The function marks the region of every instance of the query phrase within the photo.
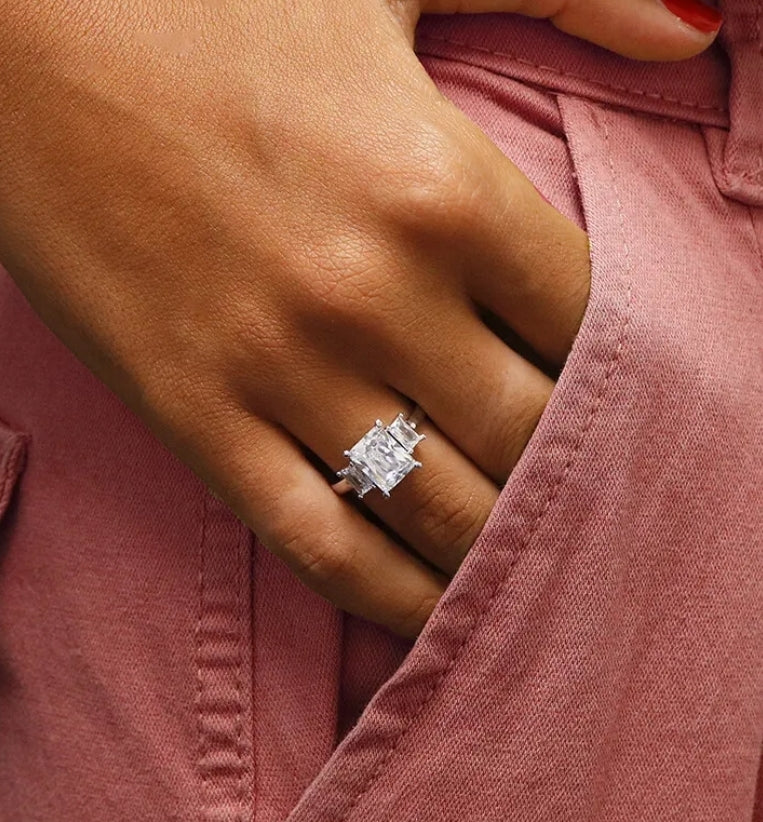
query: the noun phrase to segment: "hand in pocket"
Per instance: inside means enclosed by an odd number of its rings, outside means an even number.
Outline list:
[[[5,57],[0,76],[0,256],[36,311],[67,345],[151,427],[304,582],[339,606],[412,637],[417,634],[477,535],[541,415],[585,311],[590,277],[586,235],[547,203],[481,130],[440,93],[412,52],[412,27],[419,7],[355,2],[283,4],[87,4],[87,11],[48,0],[7,10],[0,41]],[[427,412],[417,456],[423,461],[386,500],[374,490],[356,505],[332,492],[330,482],[349,448],[379,417],[388,423],[413,401]],[[484,312],[500,317],[522,343],[514,349],[489,329]]]

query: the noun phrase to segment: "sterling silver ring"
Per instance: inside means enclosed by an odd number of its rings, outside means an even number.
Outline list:
[[[343,479],[331,486],[339,495],[354,489],[360,499],[375,486],[388,498],[392,489],[413,469],[421,467],[422,463],[413,457],[414,447],[427,436],[416,431],[417,423],[427,416],[417,404],[407,419],[402,412],[386,427],[379,418],[375,421],[375,425],[349,449],[342,452],[349,458],[349,464],[335,474]]]

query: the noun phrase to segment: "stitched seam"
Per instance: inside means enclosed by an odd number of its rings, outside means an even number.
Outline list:
[[[419,42],[434,41],[443,42],[479,52],[483,52],[508,59],[526,66],[555,74],[561,76],[583,81],[607,89],[636,95],[677,105],[688,108],[726,113],[728,108],[707,105],[666,96],[645,90],[612,84],[585,76],[565,71],[556,67],[535,63],[527,59],[511,53],[494,50],[471,43],[459,41],[451,38],[426,34],[419,36]]]
[[[355,796],[347,809],[337,822],[347,820],[354,809],[382,774],[397,747],[421,714],[460,658],[462,652],[484,617],[489,614],[493,604],[509,583],[513,569],[520,554],[524,552],[567,479],[569,472],[602,403],[602,399],[623,352],[631,317],[632,298],[630,250],[623,233],[624,268],[627,276],[627,297],[624,317],[618,334],[617,343],[612,353],[603,378],[575,444],[548,495],[545,504],[536,516],[521,545],[514,553],[501,580],[496,584],[486,604],[478,614],[445,668],[437,677],[406,724],[397,734],[395,739],[365,784]],[[607,123],[609,114],[605,112],[604,134],[613,189],[615,193],[621,227],[625,232],[625,220],[621,201],[617,188]]]
[[[755,182],[763,181],[763,171],[735,171],[734,169],[730,169],[728,173],[738,178]]]
[[[580,94],[575,94],[562,90],[550,89],[540,81],[528,80],[521,80],[523,84],[527,85],[557,99],[565,97],[571,97],[579,99],[593,99],[599,107],[622,112],[639,118],[656,122],[668,122],[677,124],[687,128],[700,129],[710,127],[721,129],[728,132],[727,126],[697,122],[675,113],[670,114],[642,109],[635,109],[625,101],[603,101]],[[434,53],[420,52],[427,60],[439,61],[451,64],[456,63],[467,66],[474,70],[502,78],[508,77],[490,67],[461,58]]]
[[[202,649],[202,642],[201,638],[204,602],[204,547],[206,540],[207,514],[207,499],[206,494],[202,493],[202,500],[201,523],[198,554],[198,573],[197,578],[198,600],[198,609],[196,635],[196,659],[197,693],[198,768],[201,794],[200,813],[199,818],[204,822],[206,815],[206,801],[207,781],[202,768],[204,758],[206,753],[202,711],[203,685],[201,661]]]
[[[241,821],[243,812],[244,794],[243,790],[244,782],[244,768],[242,748],[243,718],[242,686],[243,646],[242,616],[243,602],[243,574],[242,569],[244,558],[243,529],[239,527],[239,533],[237,573],[237,668],[235,688],[236,687],[237,711],[236,752],[237,757],[238,775],[236,787],[236,798],[237,802],[236,819]]]
[[[251,539],[249,531],[246,535],[247,540],[248,578],[251,582],[246,591],[249,599],[250,627],[251,637],[248,651],[251,668],[251,715],[250,722],[251,744],[251,776],[250,789],[252,800],[252,822],[257,822],[260,795],[258,781],[259,750],[258,745],[256,712],[258,708],[258,694],[257,669],[254,651],[257,640],[256,632],[258,627],[256,620],[256,573],[257,543],[256,539]]]
[[[748,181],[755,185],[759,185],[763,180],[763,168],[759,162],[757,168],[750,169],[746,168],[748,156],[748,146],[742,144],[741,140],[735,138],[735,130],[732,126],[726,164],[726,181]],[[754,16],[749,16],[754,29],[754,34],[749,37],[749,42],[756,46],[759,53],[763,56],[763,42],[761,38],[761,18],[763,14],[763,0],[758,0],[755,7]],[[741,155],[741,162],[737,162]],[[754,55],[750,55],[754,60]]]

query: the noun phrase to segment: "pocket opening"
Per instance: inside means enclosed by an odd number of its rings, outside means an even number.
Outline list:
[[[569,481],[577,457],[583,450],[587,433],[594,425],[621,358],[628,329],[630,298],[623,273],[611,269],[599,247],[608,241],[600,235],[609,218],[598,215],[593,224],[599,236],[592,239],[590,296],[578,335],[536,429],[498,497],[474,545],[446,589],[424,629],[397,670],[373,696],[356,724],[346,735],[290,815],[289,822],[313,822],[329,815],[343,822],[359,817],[361,807],[391,768],[392,759],[402,757],[408,731],[426,721],[427,712],[436,710],[437,700],[460,669],[470,646],[484,639],[483,617],[489,616],[507,592],[522,584],[516,574],[525,550],[539,551],[537,535],[555,524],[556,513],[565,497],[575,493],[575,483]],[[588,105],[580,100],[581,109],[570,105],[562,111],[565,130],[587,130]],[[579,187],[577,171],[586,179],[591,178],[585,153],[568,151],[573,179],[570,184]],[[587,224],[592,196],[578,190]],[[495,130],[504,129],[513,112],[507,110],[505,118],[496,117]],[[597,201],[603,187],[594,192],[594,209],[602,211]],[[484,98],[476,94],[478,110],[484,111]],[[458,100],[470,100],[467,93]],[[541,143],[548,135],[538,135]]]
[[[27,434],[15,430],[5,423],[0,421],[0,522],[3,519],[10,506],[16,487],[25,467],[27,446],[29,438]]]

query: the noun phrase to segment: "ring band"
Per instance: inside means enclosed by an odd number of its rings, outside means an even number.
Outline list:
[[[335,473],[342,479],[331,486],[340,495],[354,489],[360,499],[375,486],[388,498],[392,489],[413,469],[421,467],[422,463],[413,457],[413,449],[426,435],[417,433],[416,426],[427,416],[418,404],[406,419],[402,411],[390,424],[385,426],[380,419],[349,449],[343,452],[349,461],[348,465]]]

